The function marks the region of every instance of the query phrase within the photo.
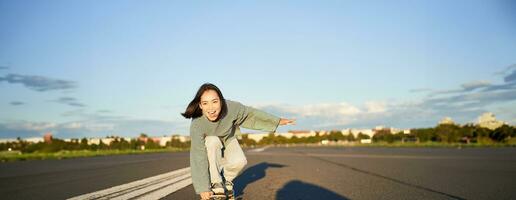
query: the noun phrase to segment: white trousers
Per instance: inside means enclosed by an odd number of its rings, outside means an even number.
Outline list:
[[[245,166],[247,164],[247,160],[236,138],[230,142],[224,147],[221,141],[218,136],[205,136],[205,145],[206,147],[209,166],[210,177],[211,183],[222,183],[222,179],[221,174],[222,170],[225,170],[223,174],[226,181],[233,181],[233,180]]]

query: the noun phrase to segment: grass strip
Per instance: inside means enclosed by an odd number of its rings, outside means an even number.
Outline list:
[[[89,150],[76,150],[72,151],[64,150],[56,152],[50,153],[37,152],[33,153],[22,153],[19,151],[6,151],[0,152],[0,162],[8,162],[30,160],[41,160],[58,159],[56,160],[83,157],[103,156],[112,155],[117,155],[140,154],[151,153],[174,152],[186,151],[189,149],[173,148],[167,148],[165,149],[158,149],[136,150],[99,150],[95,151]]]

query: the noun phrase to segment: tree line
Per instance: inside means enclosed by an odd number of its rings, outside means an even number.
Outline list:
[[[393,133],[388,129],[377,130],[372,138],[365,134],[359,133],[356,137],[352,134],[343,135],[342,131],[331,131],[325,135],[320,132],[316,132],[315,136],[303,137],[292,136],[291,138],[271,133],[258,142],[249,138],[247,134],[243,134],[238,142],[244,146],[248,146],[279,144],[316,144],[325,141],[337,142],[341,141],[356,142],[365,139],[372,139],[373,142],[393,143],[398,142],[430,142],[453,143],[467,143],[490,144],[504,143],[509,144],[516,144],[516,128],[508,125],[504,125],[492,130],[471,124],[467,124],[462,126],[453,124],[442,124],[435,127],[412,129],[408,135],[402,132]],[[90,151],[105,150],[156,149],[173,147],[186,149],[190,147],[190,141],[182,142],[174,136],[165,146],[161,146],[149,138],[145,134],[141,134],[139,138],[128,140],[116,136],[110,144],[106,144],[101,141],[97,144],[88,144],[87,138],[79,139],[73,139],[69,142],[59,139],[53,139],[49,142],[30,143],[19,139],[15,142],[0,143],[0,151],[5,151],[9,149],[26,153],[40,152],[49,153],[64,150],[74,151],[75,150],[92,150]]]
[[[88,144],[88,139],[84,138],[80,139],[73,139],[70,141],[65,141],[61,139],[53,138],[48,142],[43,142],[33,143],[22,140],[19,138],[14,142],[0,143],[0,151],[5,151],[9,149],[22,152],[23,153],[32,153],[36,152],[47,153],[57,152],[63,150],[73,151],[82,150],[89,150],[93,151],[104,150],[123,150],[160,149],[173,147],[176,148],[190,148],[190,142],[182,142],[178,139],[174,137],[163,146],[149,138],[145,134],[141,134],[140,138],[131,139],[129,141],[123,138],[117,137],[110,137],[114,139],[108,145],[100,140],[98,144]]]
[[[329,134],[320,134],[320,132],[316,132],[315,136],[305,137],[299,137],[293,136],[290,138],[280,135],[270,134],[258,142],[248,138],[248,135],[243,135],[240,143],[246,146],[278,144],[313,144],[320,143],[325,140],[336,142],[342,141],[355,142],[365,139],[372,139],[373,142],[393,143],[398,142],[430,142],[453,143],[465,143],[494,144],[499,143],[516,144],[516,128],[505,124],[493,130],[472,124],[467,124],[462,126],[454,124],[443,124],[430,128],[425,128],[411,129],[409,135],[402,132],[392,133],[390,129],[377,130],[372,138],[366,134],[360,133],[355,137],[353,134],[344,135],[341,131],[330,131]]]

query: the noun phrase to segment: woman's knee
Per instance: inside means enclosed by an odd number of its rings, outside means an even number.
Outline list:
[[[247,165],[247,160],[245,159],[243,159],[239,164],[240,167],[243,168]]]
[[[208,148],[219,148],[219,150],[222,146],[222,144],[219,138],[217,137],[219,136],[206,136],[205,139],[205,146]]]
[[[240,160],[239,160],[235,162],[228,164],[228,166],[226,167],[233,169],[239,169],[239,170],[244,168],[247,164],[247,160],[245,158]]]

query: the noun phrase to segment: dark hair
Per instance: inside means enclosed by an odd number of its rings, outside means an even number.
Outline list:
[[[184,113],[181,113],[182,116],[186,118],[196,118],[202,116],[202,111],[199,106],[202,94],[206,91],[208,90],[212,90],[216,91],[220,99],[221,105],[221,112],[218,117],[217,120],[225,116],[227,112],[227,105],[225,100],[219,88],[216,86],[210,83],[204,83],[198,90],[194,98],[189,104],[186,109]]]

